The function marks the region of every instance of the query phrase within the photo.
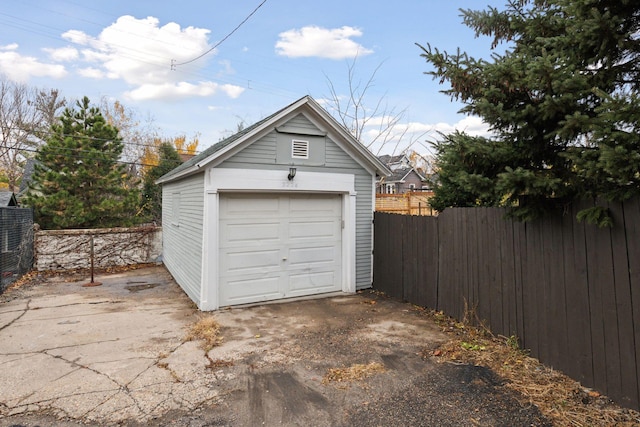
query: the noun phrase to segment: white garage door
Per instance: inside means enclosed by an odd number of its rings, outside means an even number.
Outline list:
[[[242,194],[220,194],[219,257],[219,290],[220,306],[248,303],[337,291],[342,289],[341,245],[342,211],[340,195]]]

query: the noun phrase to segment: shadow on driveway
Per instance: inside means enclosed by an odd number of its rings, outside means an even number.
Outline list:
[[[162,266],[97,277],[103,286],[84,288],[82,282],[51,280],[9,291],[0,297],[0,411],[0,426],[73,426],[95,424],[215,426],[297,425],[318,426],[455,426],[462,425],[527,426],[550,425],[534,407],[524,407],[489,369],[470,365],[438,364],[423,356],[447,339],[433,322],[413,307],[366,291],[358,294],[223,310],[206,314],[199,313]],[[206,353],[196,342],[184,342],[187,328],[202,316],[213,316],[221,326],[222,344]],[[381,367],[370,376],[352,380],[328,381],[328,370],[373,366]]]

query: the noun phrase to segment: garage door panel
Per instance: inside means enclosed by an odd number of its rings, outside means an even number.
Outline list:
[[[288,262],[293,268],[300,264],[304,264],[311,265],[321,263],[328,263],[335,264],[336,254],[335,246],[328,246],[324,247],[302,248],[291,248],[289,251]]]
[[[226,201],[227,201],[221,210],[221,216],[237,216],[239,215],[245,217],[263,217],[266,215],[277,215],[281,209],[281,201],[272,197],[259,195],[251,195],[251,197],[245,197],[245,195],[225,195]]]
[[[221,237],[220,241],[231,246],[236,243],[244,245],[253,243],[260,244],[270,241],[276,244],[280,241],[281,230],[281,226],[279,222],[262,223],[244,222],[238,223],[221,223]]]
[[[227,304],[240,304],[259,301],[281,298],[282,294],[280,291],[280,276],[270,277],[252,277],[250,276],[242,280],[232,281],[227,282],[226,286],[222,289],[220,297]]]
[[[332,202],[336,199],[336,195],[319,195],[315,196],[302,196],[291,200],[289,207],[290,212],[294,218],[300,215],[307,215],[308,213],[312,213],[316,216],[331,214],[338,215],[340,214],[340,205]]]
[[[336,235],[336,219],[331,220],[327,220],[303,222],[301,221],[291,222],[289,226],[289,239],[312,238],[319,238],[326,237],[335,239]]]
[[[340,195],[260,194],[220,194],[219,273],[218,271],[220,306],[255,302],[336,291],[342,290],[341,222],[342,200]]]
[[[314,293],[329,292],[334,290],[335,280],[336,280],[334,271],[327,271],[323,272],[317,272],[314,274],[291,274],[289,277],[289,287],[291,296],[298,296],[301,294],[306,294],[310,291],[314,291]]]
[[[269,268],[276,270],[279,270],[281,261],[280,250],[276,249],[264,250],[233,252],[227,252],[223,261],[225,262],[227,274],[238,274],[250,273],[258,269],[264,272]]]

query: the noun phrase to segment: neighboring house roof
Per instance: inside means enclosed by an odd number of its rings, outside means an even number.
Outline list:
[[[382,155],[377,158],[388,167],[392,171],[409,167],[410,165],[410,161],[406,154],[402,154],[393,156],[389,155]]]
[[[414,169],[410,167],[409,168],[405,168],[393,170],[391,175],[390,175],[384,179],[384,183],[400,182],[404,182],[409,174],[414,173],[418,176],[421,181],[425,181],[427,179],[422,176],[419,172]]]
[[[19,189],[19,196],[24,195],[28,189],[31,182],[33,178],[32,179],[35,169],[35,159],[27,159],[24,169]]]
[[[14,193],[10,191],[0,191],[0,207],[13,207],[18,206],[17,200]]]
[[[232,155],[237,150],[244,148],[244,142],[251,143],[253,138],[272,131],[274,126],[278,125],[280,120],[295,112],[305,112],[321,119],[330,126],[330,130],[349,143],[351,154],[356,158],[364,162],[379,175],[387,176],[391,173],[386,166],[358,141],[310,96],[305,96],[284,108],[210,147],[198,155],[190,159],[157,180],[159,184],[166,183],[199,172],[204,167],[228,154]]]
[[[183,163],[187,161],[196,156],[195,154],[183,153],[178,153],[178,154],[180,158]]]

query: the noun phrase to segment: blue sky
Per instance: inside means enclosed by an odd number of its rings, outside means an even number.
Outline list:
[[[0,71],[6,78],[42,88],[57,88],[68,100],[86,96],[96,103],[103,97],[119,101],[142,117],[151,117],[163,136],[200,135],[200,149],[204,149],[231,133],[240,121],[250,124],[308,94],[323,103],[330,95],[327,79],[331,80],[339,97],[348,95],[348,68],[356,56],[354,82],[367,80],[379,66],[365,105],[372,105],[383,97],[389,109],[405,110],[399,129],[408,131],[399,145],[372,146],[372,151],[382,154],[400,150],[412,141],[417,151],[425,153],[423,141],[434,138],[438,130],[447,132],[457,127],[475,134],[486,131],[480,120],[456,114],[460,106],[438,91],[444,89],[423,72],[430,70],[415,43],[430,44],[443,50],[454,51],[459,47],[472,55],[487,57],[490,39],[475,39],[473,32],[462,24],[458,8],[482,9],[487,3],[501,7],[504,2],[463,0],[441,1],[432,0],[362,1],[326,0],[319,2],[284,0],[267,0],[238,30],[211,52],[188,64],[171,66],[189,61],[210,49],[246,18],[263,0],[209,1],[114,0],[89,2],[77,0],[22,0],[4,3],[0,11]],[[371,129],[362,139],[365,144],[375,131]]]

